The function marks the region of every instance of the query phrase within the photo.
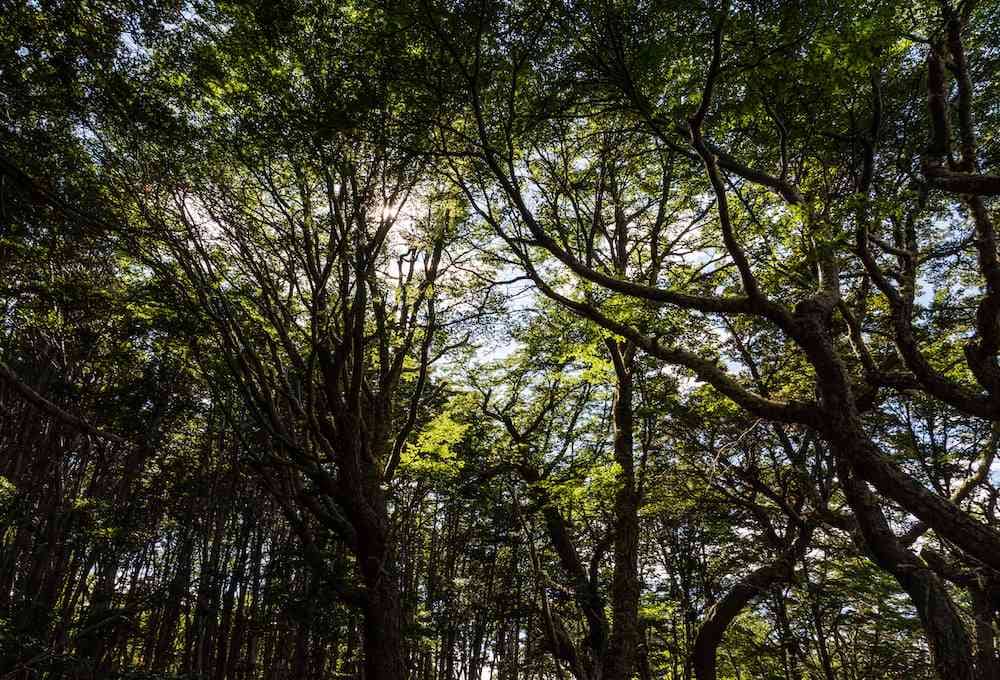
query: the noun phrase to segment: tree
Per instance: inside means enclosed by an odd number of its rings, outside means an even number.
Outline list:
[[[1000,603],[997,464],[997,146],[995,1],[740,3],[714,2],[329,2],[62,3],[10,2],[0,16],[0,675],[34,677],[267,680],[284,677],[467,679],[949,678],[996,679]]]
[[[816,23],[833,19],[818,5],[794,20],[781,8],[715,8],[699,14],[682,7],[620,9],[580,2],[552,16],[536,9],[479,8],[484,18],[463,33],[458,12],[432,14],[429,29],[452,64],[467,104],[465,128],[442,127],[443,144],[463,146],[476,160],[471,170],[455,165],[453,175],[480,217],[511,249],[543,294],[670,365],[689,370],[756,417],[817,431],[841,462],[845,485],[856,475],[960,549],[964,558],[991,571],[1000,567],[1000,536],[993,527],[928,487],[883,453],[865,423],[884,403],[916,389],[972,418],[994,419],[990,373],[996,361],[991,264],[996,256],[989,208],[990,181],[977,174],[972,74],[963,44],[990,12],[969,4],[917,11],[916,19],[930,36],[931,48],[917,47],[908,34],[910,16],[893,6],[881,6],[876,19],[861,19],[864,8],[836,15],[834,25],[817,34]],[[677,246],[682,226],[635,228],[634,258],[648,261],[666,257],[661,276],[650,282],[592,255],[594,247],[586,225],[601,223],[584,171],[603,165],[607,150],[586,153],[580,141],[606,129],[626,129],[648,147],[659,145],[701,165],[714,208],[712,250],[722,258],[709,275],[684,278],[693,264]],[[968,249],[978,252],[976,313],[959,312],[934,341],[957,347],[957,326],[972,330],[958,375],[946,375],[947,354],[936,364],[916,336],[924,331],[914,319],[921,262],[927,268]],[[718,329],[720,317],[731,325],[721,333],[739,341],[735,323],[781,335],[780,352],[793,358],[779,397],[761,393],[752,382],[753,370],[741,357],[726,356],[742,376],[710,356],[719,343],[694,341],[675,330],[680,319]],[[941,677],[972,677],[971,651],[960,620],[936,575],[931,588],[948,604],[922,615]],[[968,222],[950,222],[949,229],[976,234],[956,250],[936,245],[934,228],[917,228],[952,207],[964,207]],[[861,496],[847,493],[870,544],[881,521],[865,511]],[[946,49],[959,100],[954,115],[942,103],[947,85],[941,58]],[[930,157],[903,140],[883,153],[889,134],[931,138]],[[782,36],[774,55],[758,58],[755,48],[767,30]],[[622,312],[627,302],[656,306],[664,320]],[[924,117],[923,95],[907,85],[915,73],[926,77],[930,117]],[[677,187],[693,201],[704,195],[704,184],[693,178]],[[547,40],[537,40],[550,26],[590,26],[579,36],[557,31]],[[951,154],[949,118],[956,116],[961,157]],[[878,563],[896,574],[910,558],[901,553]],[[666,202],[655,193],[639,191],[633,202],[638,215],[644,200]],[[664,45],[663,39],[680,25],[690,37]],[[742,124],[748,109],[774,125]],[[888,301],[889,314],[877,315],[875,290]],[[956,204],[949,184],[953,179],[968,193]],[[582,295],[555,278],[556,272],[578,282]],[[797,269],[786,272],[778,262],[789,254]],[[868,97],[843,97],[851,83]],[[581,71],[589,79],[581,87],[568,84]],[[756,165],[739,159],[750,149],[758,156]],[[926,64],[912,65],[917,51],[929,55]],[[752,91],[742,108],[732,98]],[[960,263],[945,276],[966,275]],[[675,252],[658,255],[665,239]],[[948,171],[933,158],[950,157]],[[865,49],[852,42],[862,36],[869,41]],[[818,117],[816,101],[828,107]],[[595,112],[594,101],[610,102]]]

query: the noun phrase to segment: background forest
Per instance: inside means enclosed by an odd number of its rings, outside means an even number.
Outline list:
[[[0,0],[0,678],[6,679],[725,680],[1000,680],[1000,523],[1000,251],[1000,3],[995,0],[709,0],[287,0]]]

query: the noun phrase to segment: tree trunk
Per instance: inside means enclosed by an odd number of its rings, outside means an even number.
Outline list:
[[[890,573],[907,593],[917,611],[927,638],[936,670],[941,680],[975,680],[971,640],[958,612],[941,580],[927,565],[908,549],[904,548],[889,526],[876,498],[848,466],[843,456],[839,462],[838,469],[845,495],[858,523],[859,535],[855,539],[872,557],[876,564]]]
[[[696,635],[692,659],[696,677],[700,680],[717,680],[717,650],[728,627],[738,614],[756,597],[778,582],[789,578],[791,570],[790,561],[783,557],[777,561],[759,568],[736,584],[729,592],[709,609]]]
[[[405,680],[407,676],[404,662],[402,632],[403,616],[400,585],[395,552],[389,542],[390,528],[386,501],[380,488],[378,476],[372,471],[365,479],[365,485],[353,485],[347,479],[344,488],[354,495],[346,505],[351,511],[352,524],[357,528],[357,541],[356,552],[359,574],[366,589],[362,605],[365,680]]]
[[[978,676],[978,680],[1000,680],[1000,666],[997,662],[994,622],[996,617],[994,607],[987,589],[972,584],[968,589],[971,597],[973,614],[976,632],[976,661]]]
[[[881,494],[892,500],[971,556],[1000,571],[1000,533],[961,510],[954,502],[931,491],[882,454],[865,430],[855,397],[849,372],[830,337],[828,315],[807,306],[797,309],[793,335],[808,357],[818,376],[823,411],[821,420],[813,423],[838,456],[849,462],[853,471]]]
[[[616,371],[617,387],[613,408],[614,428],[614,457],[621,470],[620,483],[615,495],[614,562],[611,591],[613,621],[604,668],[604,677],[608,680],[630,680],[634,671],[636,654],[639,642],[638,610],[641,586],[638,575],[638,553],[639,531],[638,513],[639,501],[634,470],[633,431],[634,419],[633,404],[632,353],[627,349],[624,357],[616,340],[608,339],[608,345]]]
[[[367,598],[363,608],[364,626],[363,644],[364,656],[365,680],[404,680],[407,676],[404,667],[402,651],[402,614],[398,589],[398,585],[388,571],[378,575],[366,573]]]

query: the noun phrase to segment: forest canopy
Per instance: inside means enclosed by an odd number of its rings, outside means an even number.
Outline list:
[[[0,679],[694,680],[1000,680],[1000,249],[1000,3],[995,0],[782,1],[688,0],[288,0],[0,0]]]

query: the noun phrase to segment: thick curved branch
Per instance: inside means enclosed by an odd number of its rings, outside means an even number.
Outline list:
[[[800,530],[794,542],[774,561],[758,568],[737,583],[707,611],[697,633],[692,654],[692,661],[697,680],[716,680],[717,674],[716,660],[717,650],[729,625],[750,602],[778,583],[789,581],[794,577],[794,562],[804,553],[812,534],[812,527],[807,527]]]
[[[990,437],[986,447],[973,473],[964,479],[950,496],[950,501],[956,505],[962,503],[978,485],[982,484],[987,478],[996,456],[1000,435],[1000,425],[994,424],[993,432]],[[903,545],[911,545],[930,528],[925,522],[920,521],[904,534],[900,539]]]
[[[806,424],[817,424],[821,414],[814,403],[794,401],[785,402],[769,399],[744,388],[716,362],[680,348],[662,346],[657,339],[648,337],[633,327],[613,320],[592,306],[572,299],[558,293],[542,278],[528,258],[522,255],[522,265],[543,294],[577,314],[630,341],[649,354],[668,363],[689,369],[700,379],[710,384],[720,392],[756,416],[782,422]]]

